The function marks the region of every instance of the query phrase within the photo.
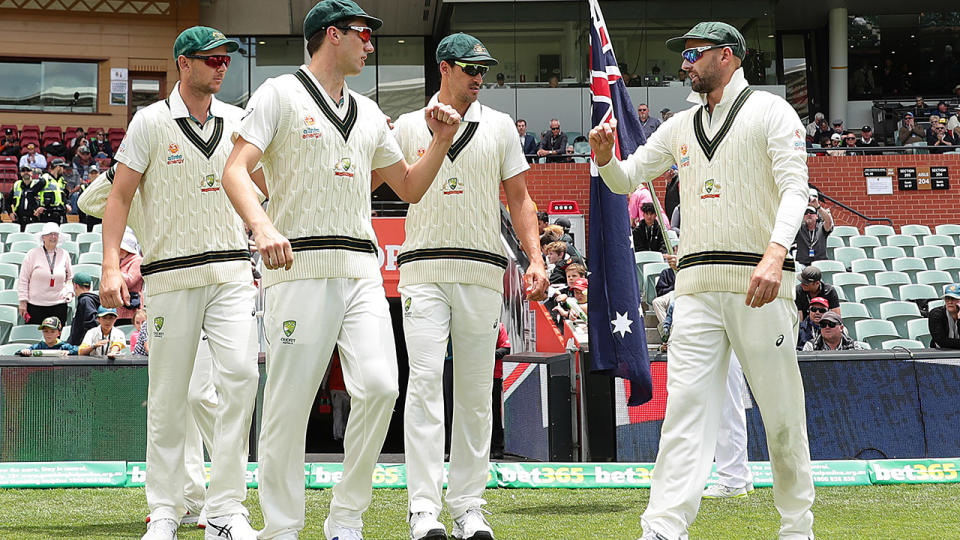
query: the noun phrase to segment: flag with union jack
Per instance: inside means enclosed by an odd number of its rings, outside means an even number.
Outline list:
[[[640,308],[640,297],[626,196],[612,193],[600,178],[595,164],[591,160],[589,251],[589,341],[594,370],[630,380],[629,406],[641,405],[652,398],[652,387],[645,329]],[[617,64],[610,38],[597,0],[590,0],[591,21],[590,32],[590,57],[592,112],[592,125],[596,126],[615,118],[618,122],[615,155],[618,159],[631,154],[646,141]]]

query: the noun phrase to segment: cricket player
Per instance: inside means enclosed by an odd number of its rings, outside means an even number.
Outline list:
[[[428,192],[407,211],[405,241],[398,258],[404,329],[410,367],[404,421],[411,540],[447,539],[445,526],[438,521],[444,472],[444,409],[442,376],[448,335],[453,343],[453,411],[447,503],[454,520],[452,536],[459,539],[494,539],[494,535],[481,510],[487,478],[492,425],[492,389],[496,347],[502,303],[504,271],[508,262],[500,238],[500,185],[505,192],[513,223],[530,261],[524,279],[530,298],[543,299],[548,282],[539,246],[536,210],[525,185],[525,172],[529,167],[516,140],[515,124],[509,116],[481,104],[477,99],[486,71],[498,63],[477,38],[459,32],[442,39],[435,51],[441,77],[440,92],[432,97],[427,108],[437,103],[451,104],[463,118],[455,140]],[[422,109],[400,116],[394,130],[407,161],[416,161],[432,137]],[[446,225],[456,223],[455,234]]]
[[[257,388],[258,370],[247,351],[248,335],[253,322],[255,293],[251,278],[248,247],[242,223],[221,188],[221,172],[232,147],[229,135],[238,129],[242,110],[215,100],[234,51],[240,46],[213,28],[197,26],[180,33],[173,47],[180,77],[169,97],[137,112],[116,155],[118,164],[103,218],[104,256],[100,293],[103,306],[113,307],[130,302],[119,269],[119,245],[135,193],[139,192],[144,260],[142,271],[150,299],[149,341],[150,345],[146,496],[151,515],[145,540],[174,539],[180,519],[186,512],[184,497],[184,449],[188,415],[187,395],[201,330],[207,334],[213,354],[214,380],[219,398],[209,486],[206,499],[207,538],[255,539],[243,505],[246,495],[245,473],[250,423]],[[263,175],[259,170],[253,177],[263,185]]]
[[[806,429],[803,389],[795,349],[798,321],[793,299],[794,261],[786,256],[800,224],[808,196],[804,127],[792,107],[782,98],[750,88],[740,66],[747,49],[741,32],[726,23],[704,22],[679,37],[667,41],[668,49],[682,53],[682,69],[690,75],[692,92],[688,100],[696,104],[662,125],[635,153],[622,161],[613,158],[616,123],[599,125],[590,131],[590,141],[602,179],[615,193],[630,193],[642,180],[655,177],[674,163],[678,164],[684,232],[675,292],[674,321],[668,360],[668,399],[649,503],[642,520],[645,540],[686,538],[688,526],[694,521],[713,458],[731,348],[739,359],[762,414],[773,472],[775,504],[781,515],[780,539],[813,539],[811,510],[814,494]]]
[[[351,411],[344,438],[344,475],[335,487],[324,529],[327,540],[362,539],[362,516],[372,497],[372,474],[384,440],[398,392],[398,372],[391,319],[383,288],[371,218],[371,174],[375,172],[404,200],[416,203],[431,184],[455,135],[460,117],[450,106],[434,105],[423,113],[433,136],[416,165],[408,166],[378,104],[348,89],[344,77],[361,73],[366,57],[374,51],[371,33],[383,24],[350,0],[322,0],[310,10],[303,23],[310,63],[291,74],[267,80],[252,97],[236,145],[225,170],[224,185],[238,212],[250,227],[265,265],[265,335],[268,343],[267,372],[260,439],[260,495],[265,524],[260,539],[295,539],[304,525],[304,463],[305,433],[310,410],[335,345],[339,346],[345,385],[351,397]],[[272,198],[265,213],[250,186],[249,171],[262,160]]]

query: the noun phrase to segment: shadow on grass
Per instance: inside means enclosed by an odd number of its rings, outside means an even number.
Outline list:
[[[131,522],[109,523],[66,525],[32,525],[0,526],[0,537],[9,538],[32,535],[36,537],[69,539],[73,538],[96,537],[123,538],[139,538],[146,532],[146,525],[143,520]],[[18,536],[8,536],[7,533],[16,533]]]
[[[538,515],[577,515],[600,514],[624,512],[634,507],[623,504],[605,504],[583,505],[578,504],[568,505],[548,504],[546,505],[519,507],[514,509],[502,511],[505,514]]]

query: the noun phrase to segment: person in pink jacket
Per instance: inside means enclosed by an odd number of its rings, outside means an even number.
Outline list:
[[[129,292],[131,293],[131,305],[117,308],[118,316],[117,325],[126,325],[133,324],[133,318],[137,311],[142,305],[143,279],[141,273],[141,265],[143,258],[140,254],[139,244],[132,230],[128,227],[125,231],[121,243],[119,269]],[[135,292],[139,298],[139,303],[132,297]]]
[[[47,222],[41,232],[42,244],[28,251],[21,266],[17,285],[20,315],[25,322],[35,321],[39,322],[50,316],[56,317],[61,321],[67,320],[68,303],[72,298],[72,272],[70,256],[64,249],[57,247],[60,239],[60,227],[55,223]]]

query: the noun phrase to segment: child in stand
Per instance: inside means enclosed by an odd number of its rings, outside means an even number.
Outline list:
[[[130,346],[131,350],[134,350],[139,339],[143,323],[147,320],[146,310],[141,308],[142,309],[137,310],[132,321],[136,329],[131,333],[130,342]]]
[[[126,338],[123,332],[114,326],[117,319],[117,310],[113,308],[105,308],[101,306],[98,310],[97,316],[99,325],[90,329],[84,337],[83,341],[79,348],[79,355],[104,355],[110,358],[115,357],[121,350],[125,348]]]
[[[60,340],[61,328],[61,321],[56,317],[47,317],[41,323],[39,327],[43,335],[43,341],[37,343],[29,347],[19,351],[20,356],[39,356],[43,354],[39,352],[34,353],[34,351],[54,350],[65,351],[69,355],[78,355],[78,348]]]

